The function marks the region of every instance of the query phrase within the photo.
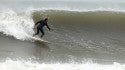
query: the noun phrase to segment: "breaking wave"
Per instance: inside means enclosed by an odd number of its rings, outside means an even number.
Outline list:
[[[113,62],[115,63],[111,65],[103,65],[95,63],[89,62],[78,64],[80,63],[52,63],[50,64],[33,62],[29,61],[21,61],[19,60],[15,61],[11,60],[7,60],[4,62],[0,62],[0,66],[1,70],[124,70],[125,69],[125,65],[124,65],[117,63]]]

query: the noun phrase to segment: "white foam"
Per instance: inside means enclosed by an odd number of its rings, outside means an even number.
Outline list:
[[[112,8],[107,8],[101,7],[97,8],[93,9],[95,8],[91,9],[87,9],[83,8],[85,9],[81,9],[77,8],[79,9],[66,7],[61,8],[63,7],[46,7],[48,8],[44,7],[38,8],[30,7],[29,9],[33,11],[37,10],[37,11],[41,10],[42,11],[51,10],[55,10],[59,11],[57,10],[62,11],[67,11],[80,12],[94,12],[101,11],[105,11],[118,12],[125,12],[125,10],[124,9]]]
[[[85,63],[52,63],[48,64],[44,63],[37,63],[36,61],[36,63],[29,61],[21,61],[19,60],[15,61],[9,59],[9,60],[4,61],[6,62],[0,62],[0,69],[3,70],[125,70],[125,65],[123,64],[121,64],[114,62],[114,64],[107,65],[103,65],[95,63],[87,63],[89,62]]]
[[[30,39],[31,35],[32,37],[33,31],[32,29],[34,24],[32,18],[31,20],[30,13],[29,12],[21,13],[23,14],[18,14],[15,12],[11,10],[7,10],[9,11],[4,11],[0,13],[0,32],[1,32],[7,35],[15,37],[17,39],[24,40],[28,39],[26,40]]]

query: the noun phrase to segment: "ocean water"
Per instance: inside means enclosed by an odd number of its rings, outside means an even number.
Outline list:
[[[50,0],[52,1],[46,0],[47,1],[41,0],[26,0],[28,1],[22,0],[1,0],[0,3],[0,70],[125,70],[125,19],[124,21],[125,15],[125,1],[121,0],[117,1],[117,0],[114,1],[110,0],[101,1],[97,0],[80,0],[67,1],[59,0],[61,1]],[[35,23],[40,20],[45,18],[46,17],[50,18],[49,19],[49,25],[52,30],[48,31],[46,27],[44,28],[45,32],[45,36],[41,39],[48,41],[49,43],[34,41],[32,37],[34,33],[33,26],[34,28],[34,23]]]

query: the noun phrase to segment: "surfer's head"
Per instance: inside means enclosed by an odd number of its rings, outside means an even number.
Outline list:
[[[48,20],[48,18],[45,18],[46,23]]]

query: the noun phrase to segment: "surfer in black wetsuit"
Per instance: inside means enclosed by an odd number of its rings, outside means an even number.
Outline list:
[[[46,26],[50,30],[50,27],[48,26],[48,23],[47,23],[48,22],[48,18],[45,18],[44,20],[41,20],[36,23],[35,26],[37,26],[37,31],[36,34],[33,35],[34,36],[39,34],[39,31],[41,31],[42,35],[41,35],[42,38],[46,34],[44,32],[43,27]],[[38,25],[38,26],[37,26]]]

